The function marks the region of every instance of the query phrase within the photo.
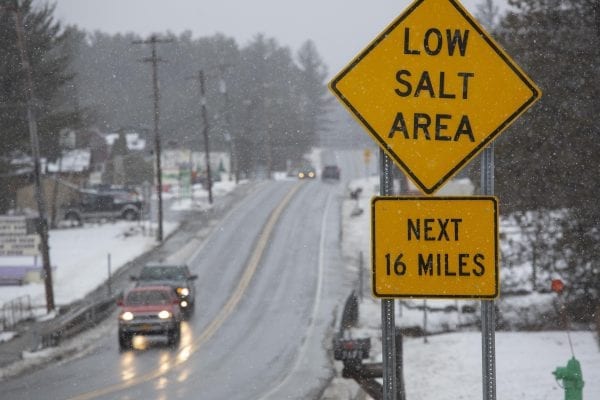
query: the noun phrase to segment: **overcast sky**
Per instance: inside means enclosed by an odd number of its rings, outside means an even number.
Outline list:
[[[289,47],[295,52],[304,41],[313,39],[331,77],[338,72],[379,33],[410,4],[409,0],[300,0],[294,1],[276,0],[66,0],[56,0],[56,17],[65,24],[74,24],[89,31],[98,30],[109,33],[135,32],[144,36],[169,30],[177,34],[190,29],[194,37],[209,36],[219,32],[234,39],[243,47],[259,32],[276,39],[280,45]],[[476,14],[476,5],[485,0],[463,0],[462,4],[472,14]],[[505,0],[495,0],[499,4]]]

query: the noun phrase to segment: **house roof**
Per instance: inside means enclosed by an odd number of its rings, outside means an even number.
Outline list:
[[[60,172],[82,172],[90,169],[91,155],[91,151],[88,149],[76,149],[64,152],[63,157],[55,162],[48,163],[47,167],[47,171],[51,173]]]
[[[146,140],[140,137],[140,133],[131,132],[133,133],[126,133],[125,136],[128,150],[135,150],[140,151],[145,149],[146,144]],[[104,135],[105,140],[109,146],[112,146],[119,136],[119,133],[109,133]]]

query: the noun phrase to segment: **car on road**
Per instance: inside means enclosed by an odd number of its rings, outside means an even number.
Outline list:
[[[151,286],[156,285],[162,285],[171,287],[178,297],[180,301],[180,307],[185,318],[189,318],[192,315],[195,308],[195,282],[197,275],[191,273],[188,266],[184,264],[165,264],[159,263],[157,264],[147,264],[143,266],[138,276],[131,276],[131,280],[135,281],[137,287]]]
[[[86,221],[99,220],[106,219],[110,220],[121,219],[131,221],[140,219],[142,213],[143,205],[141,197],[135,190],[127,188],[113,188],[86,189],[82,189],[78,191],[72,200],[61,209],[62,216],[62,220],[68,224],[80,226]]]
[[[316,178],[316,170],[311,166],[307,166],[299,170],[297,175],[299,179],[312,179]]]
[[[340,168],[336,165],[326,165],[323,169],[321,176],[322,180],[340,180]]]
[[[180,340],[182,315],[179,303],[179,299],[170,286],[145,286],[131,289],[117,303],[121,308],[118,318],[118,332],[119,350],[131,349],[134,335],[165,335],[170,346],[174,345]]]

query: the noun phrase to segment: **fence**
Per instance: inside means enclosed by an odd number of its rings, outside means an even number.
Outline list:
[[[31,304],[31,299],[29,295],[23,295],[3,304],[0,310],[0,326],[3,331],[11,330],[18,322],[28,319],[33,318],[34,314]]]

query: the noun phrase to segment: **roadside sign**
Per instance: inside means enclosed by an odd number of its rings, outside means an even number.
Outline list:
[[[36,233],[31,235],[5,236],[0,236],[0,256],[37,256],[40,252],[40,237]]]
[[[380,146],[423,192],[431,195],[463,167],[524,112],[540,97],[541,92],[531,80],[456,0],[417,0],[379,35],[330,82],[330,89]]]
[[[39,235],[35,234],[36,219],[22,216],[8,216],[4,215],[0,217],[0,257],[11,256],[35,256],[39,255],[40,249],[40,239]]]
[[[4,215],[0,217],[0,236],[14,236],[31,234],[35,232],[35,228],[36,218],[29,218],[22,216],[8,216]]]
[[[385,197],[372,198],[371,228],[372,232],[372,275],[374,296],[382,298],[407,297],[430,298],[470,298],[489,299],[497,297],[499,293],[498,258],[498,216],[497,201],[495,197]]]

